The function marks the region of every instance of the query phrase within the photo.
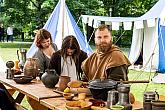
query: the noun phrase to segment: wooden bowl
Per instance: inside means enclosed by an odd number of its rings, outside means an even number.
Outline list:
[[[30,83],[33,79],[33,77],[31,76],[14,76],[13,80],[17,83],[22,84]]]
[[[67,87],[74,88],[78,88],[82,86],[83,82],[81,81],[76,80],[72,81],[67,84],[69,86]]]
[[[89,110],[91,108],[92,104],[91,102],[85,101],[67,101],[66,104],[66,108],[69,110]]]
[[[92,95],[89,88],[77,88],[77,92],[80,93],[86,93],[86,95]]]
[[[70,93],[63,93],[63,97],[67,100],[72,100],[74,96],[74,94]]]
[[[70,88],[70,92],[76,95],[80,93],[86,93],[87,97],[88,96],[92,95],[89,88],[84,88],[78,87],[80,88]]]

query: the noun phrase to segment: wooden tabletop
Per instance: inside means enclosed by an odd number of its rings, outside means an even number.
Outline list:
[[[40,100],[40,104],[41,104],[53,110],[67,110],[65,107],[65,105],[66,99],[62,97],[57,97],[59,98],[54,98],[44,99]]]
[[[28,96],[39,102],[43,105],[53,110],[68,110],[65,107],[66,99],[60,96],[62,95],[52,91],[56,88],[50,89],[51,88],[46,88],[40,80],[32,80],[32,82],[27,84],[17,84],[14,80],[10,79],[6,79],[5,75],[0,75],[0,82],[18,91],[23,94]],[[142,103],[137,101],[135,101],[135,103],[133,105],[133,110],[141,110],[142,106]],[[100,110],[102,110],[101,108]]]
[[[0,75],[0,82],[20,92],[21,93],[30,97],[33,98],[33,99],[38,101],[42,99],[56,97],[60,97],[61,95],[57,93],[56,93],[52,91],[56,88],[50,89],[51,88],[46,88],[43,83],[39,80],[35,80],[37,79],[31,81],[30,83],[26,84],[17,84],[14,80],[10,79],[6,79],[4,76]]]
[[[62,97],[57,97],[59,98],[52,98],[44,99],[40,100],[40,103],[45,106],[53,110],[67,110],[65,107],[65,105],[66,99]],[[142,102],[137,101],[136,100],[134,104],[132,104],[133,108],[132,110],[142,110],[142,106],[143,108],[142,103]],[[110,110],[105,107],[101,108],[91,107],[92,108],[96,108],[91,110],[93,110],[97,109],[98,110]]]

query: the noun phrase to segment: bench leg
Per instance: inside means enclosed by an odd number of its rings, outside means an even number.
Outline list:
[[[20,104],[22,101],[25,95],[21,93],[19,93],[16,98],[15,101],[16,102]]]

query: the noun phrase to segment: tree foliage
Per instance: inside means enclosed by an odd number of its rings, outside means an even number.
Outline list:
[[[46,22],[48,18],[52,12],[58,1],[59,0],[0,0],[0,12],[1,10],[0,17],[0,22],[2,22],[5,26],[12,25],[20,30],[26,33],[32,33],[36,28],[40,28],[43,27]],[[156,2],[156,0],[66,0],[66,3],[75,19],[78,20],[79,17],[83,14],[92,15],[107,16],[110,14],[109,9],[112,8],[112,16],[140,16],[149,10]]]

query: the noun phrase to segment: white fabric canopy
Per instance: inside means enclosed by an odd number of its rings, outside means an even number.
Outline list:
[[[112,30],[118,30],[120,25],[117,24],[123,23],[124,29],[127,30],[131,30],[133,26],[133,31],[131,47],[129,55],[129,60],[130,60],[132,64],[134,64],[138,58],[143,48],[143,66],[145,69],[146,70],[150,70],[152,69],[156,71],[157,70],[158,70],[160,54],[159,55],[159,50],[160,50],[158,41],[159,37],[159,31],[161,30],[158,30],[159,24],[158,22],[160,21],[161,26],[162,24],[165,25],[165,1],[163,0],[159,0],[149,11],[140,17],[111,17],[101,16],[83,15],[81,16],[82,18],[83,23],[88,23],[88,21],[94,21],[94,23],[98,23],[94,25],[97,26],[98,26],[101,21],[105,21],[107,25],[107,22],[111,22],[108,24],[112,25]],[[130,24],[127,26],[128,22]]]

